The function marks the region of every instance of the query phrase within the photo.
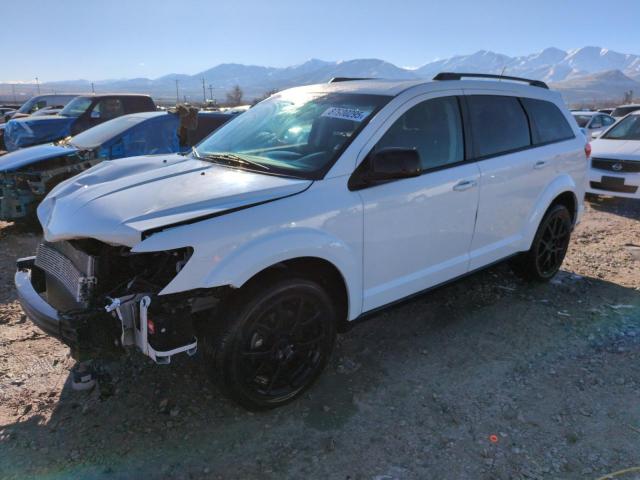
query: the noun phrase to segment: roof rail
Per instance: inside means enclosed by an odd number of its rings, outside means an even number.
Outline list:
[[[354,77],[334,77],[330,79],[328,83],[334,83],[350,81],[366,80],[370,80],[373,78],[360,77],[362,78]]]
[[[482,78],[523,82],[533,86],[548,89],[550,89],[545,82],[539,80],[535,80],[518,77],[499,75],[491,74],[471,73],[441,72],[434,77],[433,80],[460,80],[463,78]]]

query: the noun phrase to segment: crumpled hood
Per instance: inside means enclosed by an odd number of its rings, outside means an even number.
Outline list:
[[[18,169],[34,163],[52,158],[70,155],[76,153],[78,149],[71,147],[64,147],[51,144],[46,144],[26,148],[8,153],[0,157],[0,173],[14,171]]]
[[[596,157],[600,156],[609,158],[626,159],[636,160],[640,159],[640,141],[634,140],[620,140],[598,139],[592,143],[592,157]]]
[[[103,162],[55,187],[38,208],[38,215],[46,241],[57,241],[78,238],[92,238],[111,244],[133,246],[141,240],[144,231],[225,212],[230,210],[280,198],[304,191],[312,182],[307,180],[293,179],[234,169],[175,154],[171,155],[143,156]]]
[[[8,151],[11,151],[33,145],[51,142],[71,135],[71,126],[77,118],[54,115],[50,116],[28,117],[20,119],[11,120],[6,124],[4,141]]]

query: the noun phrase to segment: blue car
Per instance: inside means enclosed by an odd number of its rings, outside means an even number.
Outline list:
[[[127,114],[156,111],[155,104],[149,95],[127,94],[103,94],[99,95],[86,95],[78,96],[72,100],[56,115],[31,116],[11,120],[6,124],[4,138],[6,150],[11,151],[30,146],[56,141],[71,135],[75,135],[95,126],[110,120]]]
[[[25,148],[0,157],[0,219],[9,221],[32,216],[38,203],[55,185],[102,161],[142,155],[185,152],[235,115],[216,112],[199,112],[183,110],[181,114],[169,112],[147,112],[121,116],[59,142]]]

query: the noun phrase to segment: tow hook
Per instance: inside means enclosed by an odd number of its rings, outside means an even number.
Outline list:
[[[105,312],[110,313],[116,310],[121,306],[121,302],[119,298],[114,299],[110,298],[106,298],[111,302],[106,306],[105,307]]]

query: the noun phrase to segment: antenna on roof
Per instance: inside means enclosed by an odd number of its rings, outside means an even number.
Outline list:
[[[503,76],[504,76],[504,74],[506,70],[506,65],[504,65],[499,77],[498,81],[501,81]]]

